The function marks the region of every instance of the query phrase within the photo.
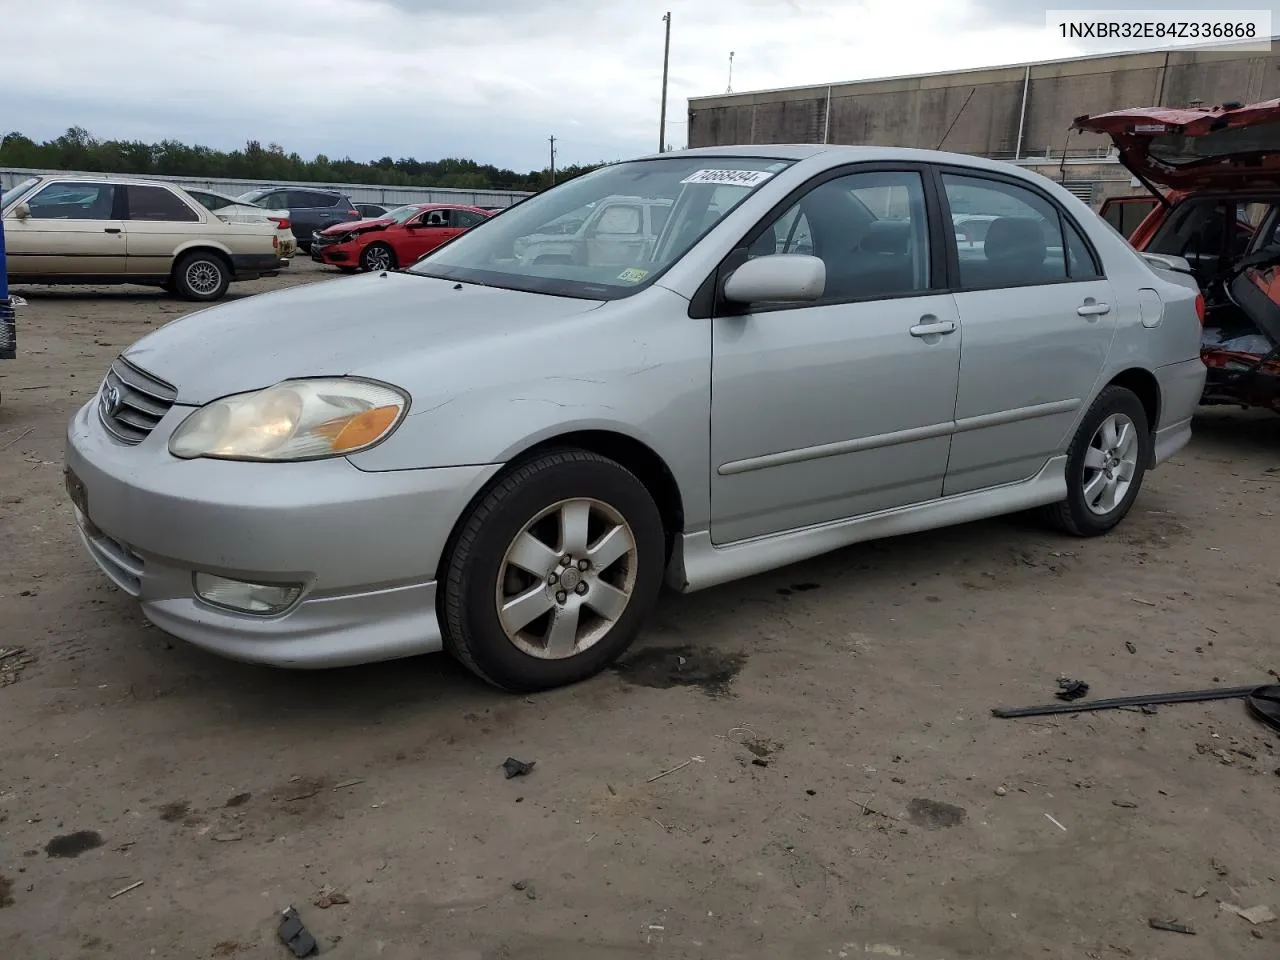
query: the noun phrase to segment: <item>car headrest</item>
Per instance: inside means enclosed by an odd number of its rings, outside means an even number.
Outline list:
[[[906,255],[909,246],[911,227],[909,221],[885,220],[878,220],[871,223],[859,244],[859,249],[866,252],[882,254]]]
[[[984,252],[986,260],[1003,264],[1035,266],[1043,263],[1047,252],[1042,222],[1039,218],[1015,217],[1001,217],[991,222],[985,237]]]

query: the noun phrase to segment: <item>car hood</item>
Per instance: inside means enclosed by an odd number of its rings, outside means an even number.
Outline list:
[[[514,345],[521,333],[537,330],[558,320],[569,320],[601,305],[599,301],[574,299],[459,283],[403,273],[389,272],[327,281],[261,294],[194,313],[164,326],[135,343],[123,354],[134,364],[178,388],[178,404],[201,405],[226,395],[264,388],[287,378],[350,375],[380,378],[380,368],[394,364],[401,370],[406,356],[421,356],[423,368],[435,362],[454,368],[464,356],[499,342]]]
[[[355,231],[362,231],[370,229],[382,229],[395,223],[392,219],[384,217],[353,221],[348,221],[328,227],[320,232],[324,235],[338,235]]]
[[[1280,166],[1280,99],[1247,105],[1230,104],[1207,110],[1151,107],[1127,109],[1075,118],[1074,129],[1110,136],[1125,166],[1137,175],[1159,185],[1177,189],[1274,189]]]

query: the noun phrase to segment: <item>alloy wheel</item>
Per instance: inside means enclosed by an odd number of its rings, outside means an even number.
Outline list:
[[[194,293],[200,296],[210,296],[218,290],[222,277],[221,271],[217,265],[207,260],[196,260],[189,264],[185,272],[185,281],[188,288]]]
[[[498,620],[509,641],[525,654],[543,659],[565,659],[581,653],[605,638],[628,608],[635,587],[638,568],[636,536],[619,511],[598,499],[576,498],[558,502],[541,511],[521,529],[509,545],[499,569],[496,594]]]
[[[1139,449],[1138,432],[1135,424],[1125,413],[1113,413],[1101,422],[1085,452],[1083,476],[1083,498],[1090,511],[1099,515],[1109,514],[1123,502],[1129,490],[1136,471]]]

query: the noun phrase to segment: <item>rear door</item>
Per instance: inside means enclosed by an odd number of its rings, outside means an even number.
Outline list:
[[[172,269],[175,250],[192,235],[194,227],[202,222],[201,216],[180,196],[166,187],[157,185],[128,185],[120,188],[125,193],[125,221],[127,272],[133,278],[166,278]]]
[[[954,232],[947,234],[948,251],[963,339],[953,441],[943,491],[948,496],[1031,478],[1059,450],[1102,373],[1121,310],[1137,311],[1137,304],[1119,302],[1083,232],[1053,200],[1023,180],[961,168],[945,168],[941,174],[941,194],[952,212],[990,217],[983,241],[957,242]]]
[[[117,277],[125,272],[125,238],[117,204],[120,187],[108,182],[52,181],[27,200],[30,217],[18,219],[11,210],[5,219],[8,273],[12,276],[64,278],[74,276]]]

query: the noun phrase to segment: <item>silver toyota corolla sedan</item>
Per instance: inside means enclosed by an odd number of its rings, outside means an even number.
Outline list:
[[[1104,534],[1129,512],[1146,472],[1186,444],[1201,385],[1199,293],[1176,261],[1146,260],[1082,203],[1053,182],[1005,164],[938,152],[812,145],[697,149],[611,165],[534,196],[435,251],[409,268],[282,290],[195,313],[150,334],[125,351],[69,426],[65,478],[85,545],[95,561],[164,630],[222,655],[283,666],[328,667],[448,649],[485,680],[514,691],[547,688],[593,675],[628,648],[665,583],[693,592],[861,541],[1034,508],[1075,536]],[[558,219],[585,211],[581,230],[542,244]],[[981,238],[956,233],[955,217],[985,221]]]

